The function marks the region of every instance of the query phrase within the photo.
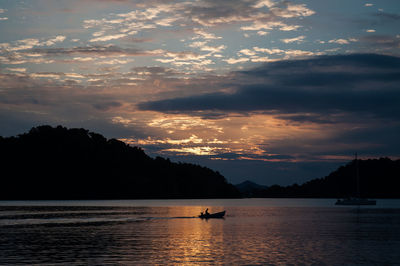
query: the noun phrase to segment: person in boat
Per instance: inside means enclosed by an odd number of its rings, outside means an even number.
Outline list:
[[[210,215],[208,211],[208,207],[203,214],[203,212],[201,212],[200,217],[206,217]]]

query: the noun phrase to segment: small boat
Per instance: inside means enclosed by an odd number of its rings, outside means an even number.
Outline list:
[[[356,179],[357,183],[357,197],[351,197],[342,199],[338,199],[335,204],[336,205],[376,205],[376,200],[370,200],[366,198],[361,198],[360,193],[360,183],[359,168],[358,164],[357,153],[355,155]]]
[[[208,213],[203,213],[198,216],[198,217],[203,219],[216,218],[223,218],[226,212],[227,211],[224,211],[220,212],[210,214]]]
[[[349,198],[345,199],[338,199],[335,204],[336,205],[376,205],[376,200],[371,200],[363,198]]]

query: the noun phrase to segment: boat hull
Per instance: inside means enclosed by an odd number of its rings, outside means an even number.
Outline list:
[[[224,212],[220,212],[211,214],[203,214],[198,216],[198,217],[203,219],[218,218],[224,218],[225,214],[225,211],[222,211]]]
[[[354,205],[376,205],[376,201],[375,200],[361,199],[344,199],[340,200],[336,200],[338,201],[334,204],[337,205],[347,205],[345,206]]]

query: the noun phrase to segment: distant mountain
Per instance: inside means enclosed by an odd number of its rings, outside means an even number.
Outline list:
[[[252,191],[253,197],[290,197],[323,198],[339,198],[356,196],[357,187],[356,170],[356,161],[354,160],[344,166],[342,166],[324,178],[314,179],[301,185],[295,184],[284,187],[277,185],[270,186],[261,190],[256,189]],[[400,160],[392,160],[388,158],[382,158],[378,159],[358,160],[360,181],[360,189],[361,197],[376,198],[400,198]]]
[[[260,185],[251,181],[247,180],[239,184],[236,184],[235,186],[243,196],[248,197],[252,197],[256,191],[267,189],[267,186]]]
[[[7,138],[0,137],[0,168],[2,172],[0,176],[0,199],[125,199],[148,198],[223,198],[240,197],[239,193],[233,185],[229,184],[221,174],[208,168],[197,165],[185,163],[174,163],[167,159],[159,157],[154,159],[146,155],[143,150],[137,147],[133,147],[115,139],[107,139],[101,135],[84,129],[68,129],[64,127],[39,126],[32,129],[27,133]]]

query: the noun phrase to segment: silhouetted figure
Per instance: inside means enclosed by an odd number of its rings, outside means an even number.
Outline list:
[[[209,215],[208,208],[205,210],[205,215]]]

